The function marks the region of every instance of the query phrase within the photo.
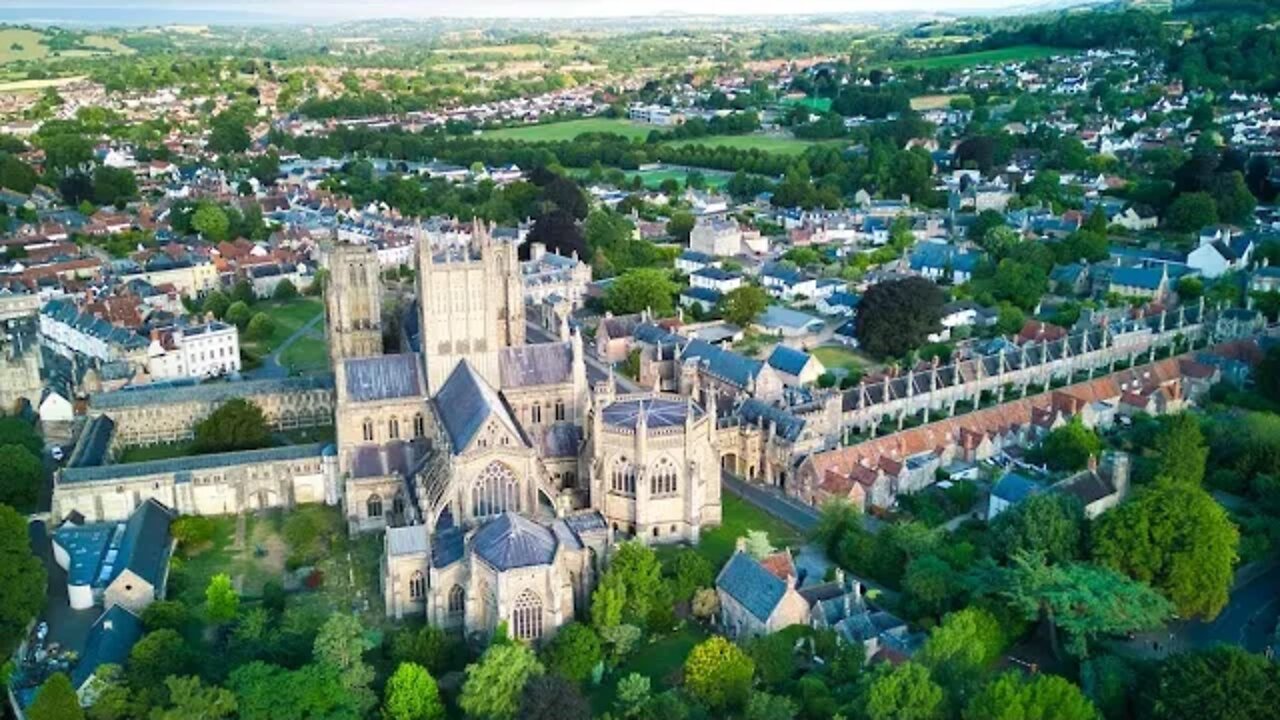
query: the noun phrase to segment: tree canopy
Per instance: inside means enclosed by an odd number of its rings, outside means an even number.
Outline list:
[[[207,417],[196,425],[194,447],[197,452],[205,453],[252,449],[266,447],[270,441],[269,431],[262,409],[252,401],[241,398],[234,398],[227,401]]]
[[[1005,673],[983,687],[967,704],[963,713],[964,720],[1099,720],[1099,711],[1076,685],[1057,675],[1038,674],[1027,680],[1017,673]]]
[[[529,680],[544,673],[544,669],[531,650],[522,644],[493,644],[476,663],[467,666],[466,678],[457,704],[470,716],[500,720],[509,720],[516,716],[524,688]]]
[[[43,563],[32,553],[26,519],[8,505],[0,504],[0,657],[8,658],[19,643],[28,624],[45,605],[46,575]]]
[[[695,646],[686,659],[684,667],[686,688],[692,696],[713,710],[721,710],[740,707],[746,702],[755,668],[752,659],[735,644],[721,636],[713,636]]]
[[[943,305],[946,298],[934,282],[922,278],[914,277],[905,279],[880,282],[868,289],[859,303],[857,337],[862,348],[875,356],[901,356],[923,344],[929,334],[939,331]]]

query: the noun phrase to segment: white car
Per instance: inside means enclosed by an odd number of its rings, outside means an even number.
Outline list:
[[[64,458],[64,452],[61,446],[56,445],[51,448],[50,453],[51,458],[56,462],[61,463]]]

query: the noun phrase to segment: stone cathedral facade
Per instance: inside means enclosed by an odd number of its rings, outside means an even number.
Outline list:
[[[514,637],[537,643],[583,612],[612,543],[631,536],[643,542],[696,541],[701,531],[720,522],[720,490],[715,411],[684,397],[656,393],[616,396],[611,383],[589,387],[582,337],[563,325],[558,342],[526,344],[523,282],[515,242],[476,222],[468,231],[419,234],[417,253],[418,332],[406,342],[413,352],[383,355],[376,257],[359,247],[339,246],[329,256],[331,281],[326,297],[331,352],[335,358],[336,450],[342,504],[352,531],[384,531],[383,588],[386,613],[397,618],[419,614],[435,625],[485,637],[504,622]]]

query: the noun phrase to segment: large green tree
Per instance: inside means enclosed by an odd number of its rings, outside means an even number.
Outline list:
[[[1100,563],[1159,589],[1174,603],[1181,616],[1213,619],[1227,603],[1239,542],[1239,533],[1224,509],[1202,488],[1161,478],[1154,486],[1140,492],[1135,498],[1102,516],[1093,532],[1093,555]]]
[[[606,307],[614,313],[633,313],[649,310],[658,317],[669,316],[674,310],[674,297],[680,288],[671,280],[668,271],[652,268],[636,268],[625,273],[612,282],[606,290],[604,299]]]
[[[237,706],[236,696],[231,691],[215,686],[205,686],[197,676],[170,676],[164,681],[168,690],[169,700],[165,707],[153,710],[150,716],[151,720],[221,720],[235,714]]]
[[[383,711],[384,720],[443,720],[445,709],[440,697],[436,681],[426,669],[413,663],[401,663],[387,682]]]
[[[686,689],[696,699],[711,709],[720,711],[740,707],[746,702],[755,670],[753,661],[745,652],[728,640],[720,636],[713,636],[695,646],[686,659],[684,667]]]
[[[886,671],[882,671],[868,685],[865,702],[865,711],[869,720],[939,720],[946,715],[943,689],[931,678],[928,668],[916,662],[908,662]]]
[[[1073,496],[1062,493],[1042,493],[1034,495],[997,516],[991,525],[991,546],[1000,557],[1008,558],[1021,553],[1042,553],[1050,562],[1064,562],[1079,559],[1083,551],[1085,524],[1083,508],[1079,500]]]
[[[233,586],[230,576],[225,573],[219,573],[212,577],[206,589],[206,615],[211,622],[218,624],[229,622],[235,618],[239,610],[240,598]]]
[[[19,642],[28,624],[43,607],[46,588],[46,573],[43,565],[32,552],[26,519],[9,506],[0,503],[0,657],[8,659]]]
[[[35,699],[26,711],[26,717],[30,720],[84,720],[85,714],[69,678],[66,674],[58,672],[47,679],[37,692]]]
[[[266,447],[270,442],[270,433],[262,410],[255,402],[241,398],[232,398],[196,425],[194,447],[197,452],[222,452]]]
[[[1067,633],[1069,650],[1076,656],[1087,655],[1089,641],[1100,635],[1116,634],[1162,626],[1172,612],[1172,605],[1159,593],[1110,569],[1083,563],[1047,564],[1041,555],[1018,555],[1007,568],[990,566],[974,572],[975,585],[992,591],[1028,621],[1041,621],[1047,625],[1053,651],[1059,653],[1059,630]]]
[[[878,283],[867,290],[859,304],[857,330],[857,337],[863,349],[876,356],[901,356],[925,343],[928,335],[939,330],[945,296],[937,285],[926,279],[916,277]]]
[[[1168,658],[1159,669],[1155,687],[1150,689],[1152,716],[1155,720],[1252,720],[1275,717],[1280,704],[1280,668],[1259,655],[1252,654],[1239,647],[1220,646],[1215,648],[1179,654]]]
[[[353,699],[362,712],[372,708],[376,703],[376,697],[370,687],[375,675],[374,669],[364,660],[364,653],[371,647],[358,616],[336,612],[325,621],[315,639],[313,653],[316,663],[334,670],[345,693]]]
[[[1096,432],[1084,426],[1078,415],[1066,424],[1053,430],[1044,438],[1034,454],[1040,460],[1056,471],[1071,471],[1083,469],[1087,465],[1089,458],[1098,456],[1102,452],[1103,444]]]
[[[523,645],[511,643],[491,645],[480,659],[466,668],[466,678],[457,704],[470,716],[495,720],[509,720],[516,715],[524,688],[530,679],[544,674],[544,669],[530,649]]]
[[[756,285],[744,285],[724,294],[718,302],[717,309],[727,321],[744,328],[748,328],[763,311],[768,307],[769,297],[766,291]]]
[[[591,708],[578,685],[556,675],[543,675],[532,678],[526,683],[521,695],[517,716],[519,720],[591,720]]]
[[[945,616],[940,624],[932,629],[916,659],[930,669],[933,676],[943,685],[954,692],[961,692],[968,688],[999,659],[1009,641],[997,618],[985,609],[970,607]]]
[[[40,457],[31,453],[27,448],[16,444],[2,444],[0,448],[0,467],[4,468],[4,475],[0,479],[0,503],[27,510],[34,510],[45,475],[45,471]]]
[[[1061,677],[1054,675],[1040,674],[1025,680],[1018,673],[1005,673],[981,689],[967,704],[963,713],[964,720],[1100,720],[1098,710],[1076,685]]]
[[[548,671],[575,682],[581,682],[587,679],[603,657],[600,638],[590,626],[581,623],[571,622],[560,629],[545,649],[543,660]]]
[[[1162,426],[1153,443],[1156,464],[1155,477],[1163,477],[1175,482],[1199,486],[1203,481],[1209,451],[1198,420],[1190,411],[1162,418]]]

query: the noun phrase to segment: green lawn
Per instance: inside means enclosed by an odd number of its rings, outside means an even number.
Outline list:
[[[655,126],[634,123],[624,119],[602,118],[583,118],[574,120],[485,131],[483,137],[531,142],[544,141],[561,141],[572,140],[582,133],[614,133],[634,139],[646,139]]]
[[[689,623],[674,633],[660,638],[638,649],[615,671],[603,679],[599,685],[591,689],[589,698],[591,702],[593,716],[599,716],[612,710],[616,695],[616,687],[619,680],[634,672],[650,677],[652,693],[656,694],[672,687],[672,681],[679,671],[692,648],[708,636],[704,630],[694,623]]]
[[[832,104],[832,98],[818,97],[806,97],[802,98],[784,100],[783,104],[789,106],[797,106],[806,107],[813,111],[824,113],[830,111]]]
[[[771,153],[798,156],[816,142],[797,139],[787,136],[756,134],[743,135],[711,136],[672,141],[668,143],[674,146],[689,145],[702,145],[747,150],[754,149]]]
[[[794,546],[802,542],[802,536],[792,527],[760,510],[753,505],[727,492],[722,493],[722,522],[719,527],[702,532],[697,548],[718,569],[733,553],[737,538],[745,536],[749,530],[764,530],[775,547]]]
[[[894,67],[904,67],[908,66],[920,69],[951,69],[982,64],[995,64],[1009,62],[1034,60],[1072,51],[1066,49],[1040,45],[1020,45],[997,49],[936,56],[891,62]]]
[[[143,446],[132,446],[123,449],[116,461],[120,464],[141,462],[184,457],[192,454],[190,442],[174,442]]]
[[[866,367],[866,359],[849,349],[838,346],[822,346],[809,351],[828,369],[844,369],[852,371],[860,371]]]
[[[308,335],[297,339],[280,354],[280,364],[292,373],[305,373],[322,371],[328,369],[329,363],[327,347],[325,341],[319,338]]]
[[[323,306],[319,298],[299,297],[292,300],[260,302],[251,307],[253,312],[264,312],[276,322],[273,331],[267,338],[260,340],[247,340],[242,342],[242,347],[261,358],[275,351],[287,338],[304,325],[323,312]],[[316,330],[323,332],[323,326],[317,325]]]

